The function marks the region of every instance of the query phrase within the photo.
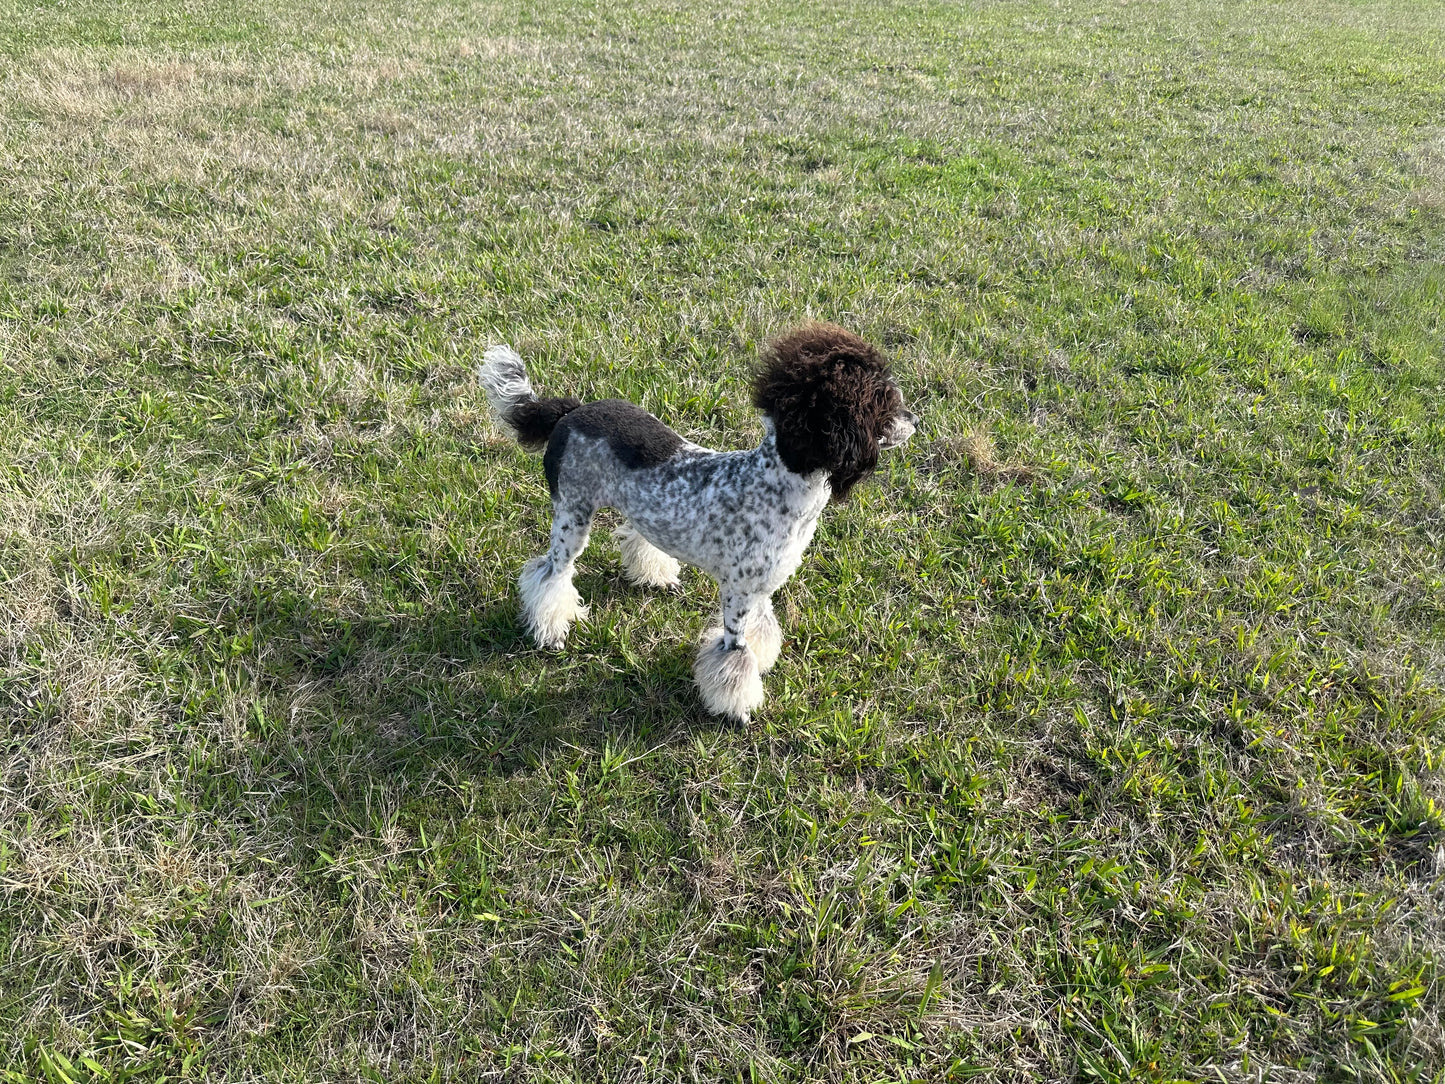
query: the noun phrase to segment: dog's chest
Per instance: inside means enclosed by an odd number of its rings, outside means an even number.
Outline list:
[[[783,585],[797,570],[816,530],[818,519],[818,512],[809,517],[797,521],[784,539],[782,545],[778,551],[776,561],[767,578],[766,590],[771,593]]]

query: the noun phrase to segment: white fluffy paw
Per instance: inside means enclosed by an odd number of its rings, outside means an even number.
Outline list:
[[[650,543],[627,523],[614,528],[614,536],[619,545],[624,573],[629,581],[639,586],[666,587],[678,586],[680,579],[680,565],[678,561]]]
[[[565,643],[569,629],[574,621],[586,617],[588,610],[572,583],[571,574],[555,574],[547,557],[543,556],[528,562],[523,568],[518,580],[523,622],[539,646],[551,649],[561,648]]]
[[[746,642],[756,659],[760,673],[766,673],[772,669],[780,653],[782,644],[782,632],[774,611],[769,607],[757,615],[750,623],[746,632]]]
[[[721,629],[711,629],[705,634],[694,665],[694,674],[704,706],[712,713],[747,722],[752,711],[762,704],[764,695],[758,661],[752,651],[744,647],[725,648]]]

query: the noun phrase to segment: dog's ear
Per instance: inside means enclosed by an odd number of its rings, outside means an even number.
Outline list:
[[[843,500],[854,485],[875,468],[879,453],[879,438],[901,407],[901,397],[889,377],[887,362],[878,350],[863,339],[833,324],[811,323],[781,335],[769,344],[754,386],[754,404],[773,421],[779,453],[787,469],[803,475],[826,468],[835,502]]]

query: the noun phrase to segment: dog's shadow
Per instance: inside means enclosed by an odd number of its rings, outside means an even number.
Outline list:
[[[678,639],[640,653],[620,631],[581,626],[562,652],[537,649],[520,622],[515,598],[487,599],[461,593],[444,607],[403,606],[385,616],[343,615],[316,604],[297,591],[272,591],[252,600],[246,615],[258,649],[248,665],[258,697],[258,715],[271,725],[253,736],[252,765],[306,793],[306,804],[346,805],[381,780],[391,789],[414,791],[442,778],[457,783],[527,770],[555,755],[584,757],[620,743],[663,746],[734,726],[704,711],[690,677],[694,645]],[[577,582],[598,615],[632,612],[645,593],[625,583],[615,571],[582,573]],[[342,808],[331,808],[325,819],[351,816]]]

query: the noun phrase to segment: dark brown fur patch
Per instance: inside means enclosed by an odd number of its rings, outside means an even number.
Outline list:
[[[854,485],[876,467],[880,439],[902,408],[902,397],[890,378],[887,361],[876,347],[846,329],[827,323],[809,323],[780,335],[769,343],[754,385],[754,404],[774,422],[779,453],[787,469],[803,475],[821,469],[828,469],[833,501],[842,501]]]
[[[508,411],[504,420],[515,431],[519,443],[525,448],[535,450],[544,446],[560,420],[569,413],[582,406],[581,400],[571,397],[541,398],[517,404]]]
[[[551,492],[556,495],[558,474],[569,434],[573,431],[605,441],[624,466],[630,469],[641,469],[658,465],[672,456],[685,443],[681,437],[647,411],[626,400],[610,399],[589,403],[569,412],[552,436],[544,456],[544,468]]]

